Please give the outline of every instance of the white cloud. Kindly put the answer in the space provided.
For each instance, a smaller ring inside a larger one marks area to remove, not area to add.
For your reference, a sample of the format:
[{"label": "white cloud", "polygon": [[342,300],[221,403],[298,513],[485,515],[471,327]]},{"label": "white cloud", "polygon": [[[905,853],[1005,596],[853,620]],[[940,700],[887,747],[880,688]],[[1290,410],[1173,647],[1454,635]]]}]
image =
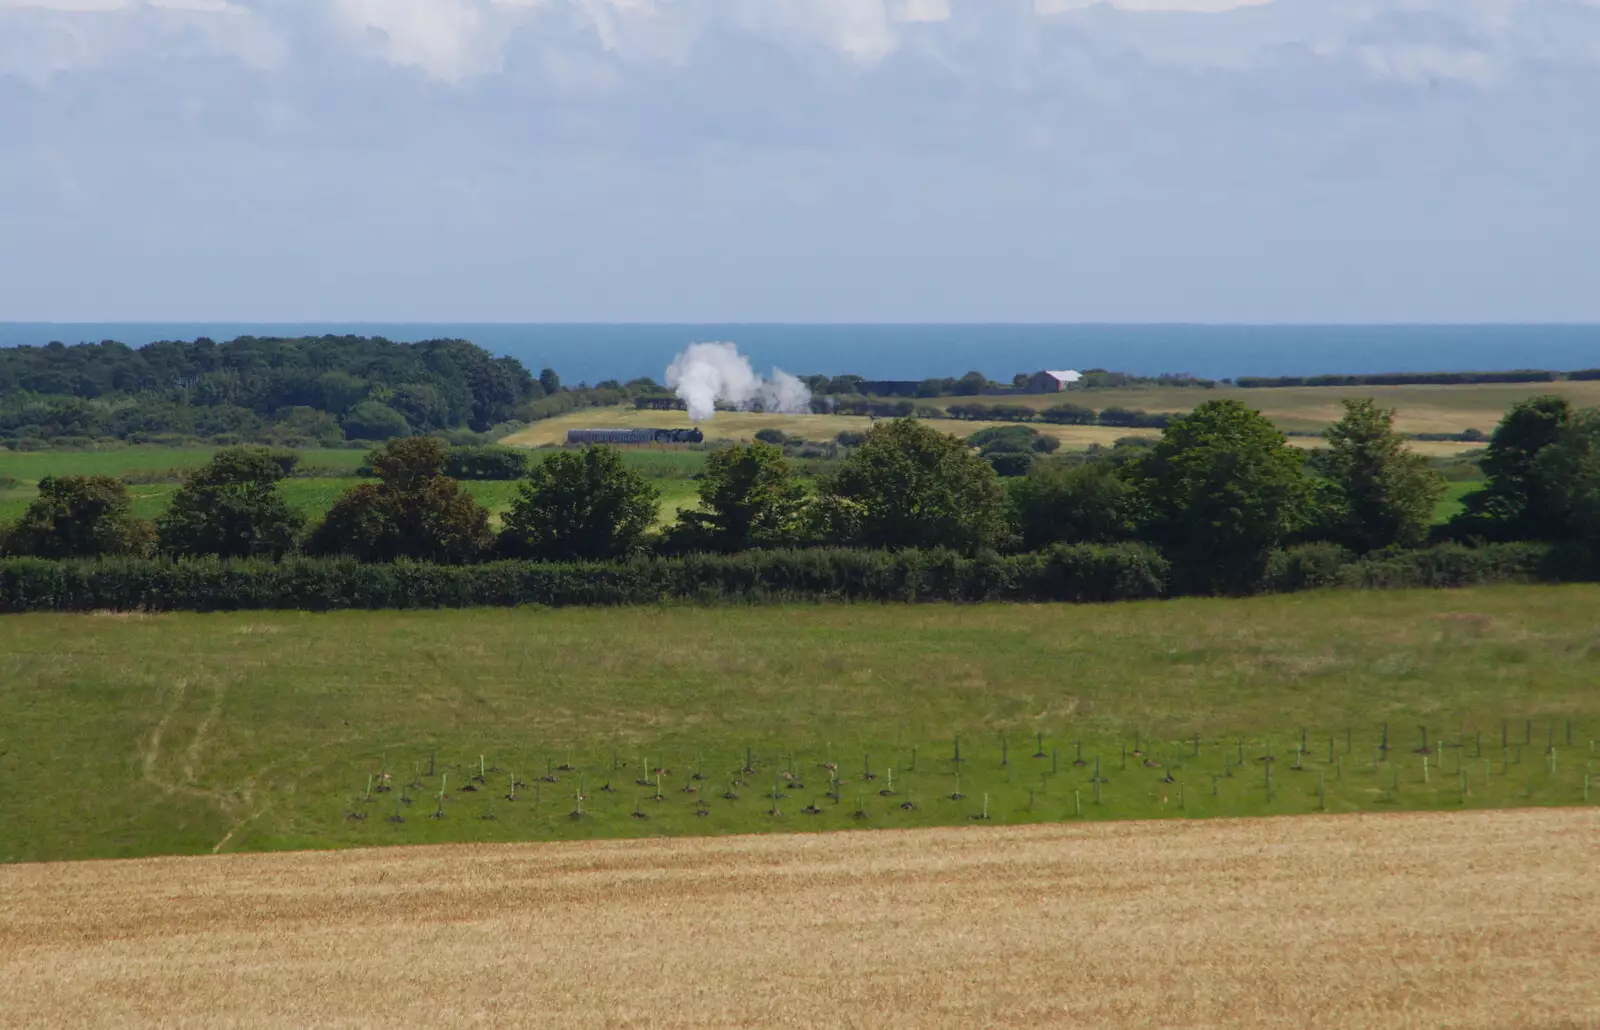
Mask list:
[{"label": "white cloud", "polygon": [[899,0],[894,8],[893,15],[896,20],[904,22],[926,23],[947,21],[951,16],[950,0]]},{"label": "white cloud", "polygon": [[[888,0],[0,0],[0,70],[39,80],[59,72],[169,52],[173,46],[233,56],[256,68],[282,63],[292,38],[299,50],[325,54],[328,41],[358,55],[417,71],[441,83],[460,83],[533,61],[581,91],[626,80],[629,65],[689,66],[709,40],[751,36],[805,56],[826,55],[865,69],[916,59],[940,71],[1016,90],[1066,75],[1091,83],[1084,61],[1105,65],[1095,74],[1127,79],[1129,58],[1156,68],[1242,72],[1281,65],[1285,60],[1341,62],[1369,77],[1417,86],[1445,79],[1488,88],[1505,81],[1521,63],[1600,63],[1600,0]],[[1092,88],[1110,95],[1120,91],[1104,80]]]},{"label": "white cloud", "polygon": [[1141,12],[1221,13],[1252,6],[1259,6],[1274,2],[1274,0],[1035,0],[1035,12],[1045,15],[1061,14],[1101,5],[1121,10]]},{"label": "white cloud", "polygon": [[167,57],[186,59],[205,54],[231,58],[252,69],[271,69],[283,63],[288,53],[285,35],[276,25],[241,4],[217,0],[0,0],[0,75],[11,74],[43,86],[55,75],[127,61],[136,65]]},{"label": "white cloud", "polygon": [[359,45],[375,51],[393,64],[415,66],[434,78],[454,83],[477,73],[495,70],[499,65],[498,42],[486,34],[488,20],[485,7],[475,0],[334,0],[333,15]]}]

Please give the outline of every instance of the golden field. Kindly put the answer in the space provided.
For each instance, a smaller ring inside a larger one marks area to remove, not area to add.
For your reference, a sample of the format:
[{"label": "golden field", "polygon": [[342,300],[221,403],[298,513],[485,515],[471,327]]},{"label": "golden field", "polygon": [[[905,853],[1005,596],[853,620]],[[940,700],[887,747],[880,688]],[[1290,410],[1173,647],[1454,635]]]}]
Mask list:
[{"label": "golden field", "polygon": [[[749,442],[760,429],[775,428],[806,440],[827,441],[846,431],[866,432],[872,421],[865,416],[771,414],[756,412],[720,412],[709,422],[700,424],[708,439],[722,439]],[[500,441],[510,446],[533,447],[563,444],[570,429],[591,428],[689,428],[694,425],[683,411],[641,411],[629,406],[585,410],[539,422]],[[1091,426],[1033,425],[1041,434],[1056,437],[1068,448],[1085,449],[1093,442],[1109,446],[1123,436],[1158,436],[1157,431]],[[944,431],[965,437],[986,428],[1013,423],[951,421],[931,423]]]},{"label": "golden field", "polygon": [[[536,423],[500,441],[506,445],[531,448],[564,444],[569,430],[585,428],[689,428],[693,425],[684,411],[642,411],[629,407],[587,409]],[[773,428],[806,440],[827,441],[846,431],[865,432],[872,423],[867,417],[831,415],[791,415],[762,413],[722,412],[709,422],[700,424],[708,439],[749,442],[760,429]],[[1159,430],[1092,426],[1076,426],[1029,423],[1042,435],[1057,438],[1066,450],[1083,450],[1094,444],[1110,447],[1118,439],[1126,437],[1159,437]],[[1411,448],[1428,456],[1450,456],[1480,449],[1483,445],[1452,442],[1412,441]],[[929,423],[942,431],[964,437],[984,429],[1016,423],[938,420]],[[1321,444],[1321,437],[1290,437],[1295,446],[1314,447]],[[1199,390],[1182,391],[1192,401],[1202,398]],[[1205,391],[1204,400],[1221,391]],[[1252,395],[1269,391],[1238,391]],[[1487,426],[1492,429],[1498,415]],[[1178,410],[1153,407],[1149,410]]]},{"label": "golden field", "polygon": [[[1600,381],[1522,384],[1478,384],[1442,386],[1296,387],[1244,389],[1230,388],[1137,387],[1009,397],[939,398],[916,402],[940,408],[959,402],[1021,404],[1040,409],[1068,402],[1099,410],[1118,407],[1155,412],[1185,412],[1210,399],[1234,398],[1261,412],[1286,432],[1319,432],[1341,418],[1343,399],[1370,397],[1397,411],[1396,428],[1403,433],[1459,433],[1474,428],[1489,433],[1512,404],[1540,394],[1562,394],[1579,407],[1600,406]],[[585,410],[538,423],[503,441],[514,446],[535,447],[563,443],[569,428],[688,428],[691,424],[685,412],[640,411],[630,407]],[[844,431],[865,431],[871,420],[856,416],[720,413],[705,428],[709,438],[749,441],[759,429],[774,428],[808,440],[827,440]],[[1156,431],[1034,424],[1039,433],[1060,439],[1066,449],[1083,449],[1095,442],[1108,446],[1122,436],[1157,436]],[[1480,444],[1417,440],[1412,448],[1428,456],[1447,457],[1482,448]],[[940,427],[961,437],[1004,423],[953,421]],[[1306,447],[1319,445],[1316,437],[1294,437],[1291,442]]]},{"label": "golden field", "polygon": [[[1600,381],[1564,381],[1540,383],[1498,383],[1433,386],[1388,386],[1229,388],[1142,387],[1073,391],[1057,394],[999,398],[974,398],[980,402],[1018,403],[1041,409],[1066,402],[1101,410],[1118,407],[1155,412],[1186,412],[1207,399],[1234,398],[1259,411],[1287,431],[1319,431],[1341,418],[1344,398],[1374,398],[1380,405],[1397,410],[1396,428],[1403,433],[1456,433],[1475,428],[1489,433],[1508,409],[1517,402],[1543,394],[1562,394],[1578,407],[1600,406]],[[960,399],[942,398],[932,403],[943,406]]]},{"label": "golden field", "polygon": [[193,1026],[904,1027],[1051,1026],[1580,1028],[1600,1024],[1600,813],[1590,810],[1529,811],[958,829],[532,845],[464,846],[0,867],[0,1026]]}]

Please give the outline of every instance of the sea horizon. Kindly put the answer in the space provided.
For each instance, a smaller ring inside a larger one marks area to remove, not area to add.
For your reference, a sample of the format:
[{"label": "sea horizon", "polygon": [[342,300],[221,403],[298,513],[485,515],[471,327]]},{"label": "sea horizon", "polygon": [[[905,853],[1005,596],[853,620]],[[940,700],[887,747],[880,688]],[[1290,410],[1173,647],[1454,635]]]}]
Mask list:
[{"label": "sea horizon", "polygon": [[857,374],[880,380],[960,375],[974,369],[996,380],[1046,368],[1103,368],[1140,375],[1189,374],[1214,379],[1260,376],[1536,369],[1567,371],[1600,366],[1600,323],[1095,323],[973,322],[949,323],[646,322],[574,323],[316,321],[295,322],[0,322],[0,347],[115,340],[133,347],[164,340],[333,335],[381,336],[403,342],[442,338],[465,338],[494,353],[517,358],[533,371],[551,366],[569,383],[650,376],[659,380],[673,357],[690,343],[711,340],[735,342],[758,369],[779,368],[798,374]]}]

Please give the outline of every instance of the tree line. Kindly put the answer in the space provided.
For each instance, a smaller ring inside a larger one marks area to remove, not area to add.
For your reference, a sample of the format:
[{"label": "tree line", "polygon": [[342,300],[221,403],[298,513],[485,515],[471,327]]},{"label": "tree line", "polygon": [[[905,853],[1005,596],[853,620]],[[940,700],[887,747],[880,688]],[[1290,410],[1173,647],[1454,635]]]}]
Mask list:
[{"label": "tree line", "polygon": [[227,448],[185,478],[167,511],[152,523],[133,516],[124,484],[106,477],[50,477],[40,482],[40,495],[0,539],[5,554],[58,558],[153,555],[278,560],[297,553],[378,563],[406,559],[454,566],[504,558],[545,562],[606,562],[647,554],[666,556],[819,547],[882,551],[947,551],[959,554],[1035,553],[1060,545],[1144,544],[1170,561],[1172,582],[1185,593],[1249,591],[1283,547],[1316,544],[1354,555],[1381,555],[1448,539],[1470,544],[1513,541],[1600,542],[1600,409],[1575,410],[1561,397],[1539,397],[1513,407],[1495,430],[1482,464],[1488,480],[1447,527],[1431,526],[1444,483],[1393,429],[1394,413],[1366,400],[1351,400],[1317,452],[1295,449],[1271,423],[1236,400],[1211,400],[1169,426],[1155,445],[1073,468],[1042,468],[1006,483],[971,445],[912,419],[879,423],[810,490],[777,447],[759,442],[711,452],[698,484],[699,506],[657,531],[659,492],[611,447],[559,451],[532,465],[496,531],[486,510],[449,474],[450,451],[436,438],[412,437],[390,441],[369,457],[376,481],[351,488],[314,526],[285,500],[277,485],[289,471],[281,455],[256,447]]},{"label": "tree line", "polygon": [[432,340],[409,345],[380,338],[328,337],[301,339],[240,338],[223,344],[208,340],[156,342],[136,349],[110,340],[97,344],[0,348],[0,439],[17,446],[46,441],[115,439],[159,441],[166,436],[298,445],[338,446],[348,440],[376,441],[446,430],[482,433],[515,418],[530,404],[562,391],[558,375],[546,368],[537,379],[515,359],[496,356],[464,340]]},{"label": "tree line", "polygon": [[1395,386],[1410,385],[1461,385],[1495,383],[1546,383],[1562,381],[1587,381],[1600,380],[1600,368],[1566,372],[1539,370],[1518,370],[1479,372],[1384,373],[1378,374],[1330,374],[1310,376],[1239,377],[1235,384],[1242,388],[1321,387]]}]

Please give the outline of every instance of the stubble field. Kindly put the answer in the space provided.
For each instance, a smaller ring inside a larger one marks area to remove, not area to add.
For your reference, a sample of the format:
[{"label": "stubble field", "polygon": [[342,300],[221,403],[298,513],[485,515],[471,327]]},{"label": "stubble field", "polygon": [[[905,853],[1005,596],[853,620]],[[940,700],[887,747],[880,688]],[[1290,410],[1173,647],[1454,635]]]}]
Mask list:
[{"label": "stubble field", "polygon": [[1600,816],[1587,810],[931,830],[686,840],[423,848],[0,868],[0,1026],[177,1026],[922,1027],[1047,1026],[1591,1028],[1600,1020],[1600,877],[1593,875]]}]

